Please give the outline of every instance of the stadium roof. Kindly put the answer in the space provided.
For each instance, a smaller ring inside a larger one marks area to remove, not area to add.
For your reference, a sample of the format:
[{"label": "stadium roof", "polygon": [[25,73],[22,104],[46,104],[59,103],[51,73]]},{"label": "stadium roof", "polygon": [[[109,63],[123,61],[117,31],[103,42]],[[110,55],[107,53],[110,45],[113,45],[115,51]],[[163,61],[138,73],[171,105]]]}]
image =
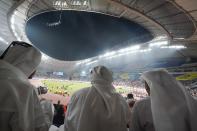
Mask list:
[{"label": "stadium roof", "polygon": [[37,47],[46,54],[58,59],[63,60],[78,60],[85,59],[97,56],[101,54],[107,50],[116,50],[127,46],[133,44],[140,43],[144,43],[148,41],[152,40],[153,37],[149,31],[143,27],[138,24],[123,18],[116,17],[103,14],[99,13],[83,11],[69,10],[58,10],[53,11],[45,12],[35,15],[28,20],[26,26],[26,33],[30,41]]},{"label": "stadium roof", "polygon": [[[196,51],[197,47],[197,1],[193,0],[187,1],[189,0],[1,0],[0,3],[0,42],[0,47],[2,50],[6,48],[7,44],[14,40],[22,40],[31,43],[27,37],[25,30],[27,20],[32,17],[43,12],[55,10],[80,10],[92,12],[97,12],[126,19],[136,23],[148,30],[156,38],[162,36],[166,36],[169,41],[171,45],[184,44],[188,49],[176,51],[178,52],[174,54],[173,53],[173,57],[196,57],[197,55]],[[164,58],[166,55],[161,53],[156,56],[159,57]],[[53,22],[51,26],[58,24],[58,22]]]}]

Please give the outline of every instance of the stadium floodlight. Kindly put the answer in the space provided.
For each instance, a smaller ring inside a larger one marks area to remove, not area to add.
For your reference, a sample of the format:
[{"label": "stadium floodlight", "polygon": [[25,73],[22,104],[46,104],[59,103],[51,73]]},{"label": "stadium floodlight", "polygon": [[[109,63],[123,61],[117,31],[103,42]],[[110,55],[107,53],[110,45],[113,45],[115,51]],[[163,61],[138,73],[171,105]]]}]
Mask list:
[{"label": "stadium floodlight", "polygon": [[123,54],[123,55],[134,54],[139,52],[139,50],[131,50],[133,51],[128,51],[124,53]]},{"label": "stadium floodlight", "polygon": [[0,36],[0,41],[6,44],[9,44],[6,40],[1,37]]},{"label": "stadium floodlight", "polygon": [[82,62],[77,62],[76,65],[80,65],[81,63]]},{"label": "stadium floodlight", "polygon": [[78,65],[82,64],[81,60],[80,62],[77,62],[76,65]]},{"label": "stadium floodlight", "polygon": [[85,64],[87,65],[90,65],[95,63],[99,61],[97,60],[92,61]]},{"label": "stadium floodlight", "polygon": [[127,49],[121,49],[117,51],[119,53],[123,53],[127,51]]},{"label": "stadium floodlight", "polygon": [[81,76],[86,76],[86,72],[84,71],[82,71],[81,74]]},{"label": "stadium floodlight", "polygon": [[171,45],[173,46],[169,46],[169,48],[178,49],[185,49],[186,47],[182,45]]},{"label": "stadium floodlight", "polygon": [[168,46],[161,46],[160,48],[164,49],[168,49],[170,47]]},{"label": "stadium floodlight", "polygon": [[108,52],[103,55],[101,55],[100,54],[99,59],[104,58],[106,58],[114,56],[116,53],[116,51],[111,51],[113,52]]},{"label": "stadium floodlight", "polygon": [[99,59],[103,58],[103,55],[99,55],[98,57]]},{"label": "stadium floodlight", "polygon": [[176,40],[182,40],[186,39],[181,37],[179,38],[173,38]]},{"label": "stadium floodlight", "polygon": [[103,57],[107,57],[112,56],[115,54],[115,51],[111,51],[113,52],[108,52],[103,55]]},{"label": "stadium floodlight", "polygon": [[173,45],[169,46],[161,46],[161,48],[166,49],[183,49],[188,48],[186,46],[182,45]]},{"label": "stadium floodlight", "polygon": [[89,2],[90,4],[89,0],[63,0],[65,1],[59,0],[54,0],[53,3],[53,7],[57,9],[62,9],[67,8],[70,6],[68,5],[75,6],[82,6],[86,7],[89,6]]},{"label": "stadium floodlight", "polygon": [[87,59],[80,61],[76,63],[76,65],[85,64],[89,63],[91,60],[92,59]]},{"label": "stadium floodlight", "polygon": [[[141,53],[142,52],[146,53],[144,52],[149,52],[153,49],[149,48],[145,49],[139,49],[141,48],[140,45],[137,45],[133,46],[126,48],[121,49],[117,51],[115,51],[109,52],[103,55],[101,55],[98,57],[99,59],[103,58],[106,59],[110,59],[121,56],[125,55],[134,54]],[[88,66],[90,63],[87,63]]]},{"label": "stadium floodlight", "polygon": [[159,40],[157,41],[162,40],[166,40],[168,37],[165,35],[160,36],[156,37],[153,41],[156,41]]},{"label": "stadium floodlight", "polygon": [[112,57],[111,57],[107,59],[112,59],[113,58],[125,55],[124,53],[117,53]]},{"label": "stadium floodlight", "polygon": [[147,49],[145,49],[138,51],[144,53],[146,52],[149,52],[153,49],[149,48]]},{"label": "stadium floodlight", "polygon": [[116,52],[120,53],[126,53],[130,51],[139,50],[140,49],[140,45],[134,45],[136,46],[132,46],[127,48],[121,49]]},{"label": "stadium floodlight", "polygon": [[84,5],[88,5],[88,2],[85,0],[83,4]]},{"label": "stadium floodlight", "polygon": [[106,57],[106,59],[111,59],[115,57],[116,57],[118,56],[114,54],[113,56]]},{"label": "stadium floodlight", "polygon": [[139,50],[140,49],[140,45],[137,45],[133,46],[127,48],[125,48],[129,51]]},{"label": "stadium floodlight", "polygon": [[91,59],[87,59],[82,61],[84,62],[82,63],[87,63],[91,61]]},{"label": "stadium floodlight", "polygon": [[155,47],[153,46],[159,47],[164,45],[168,45],[168,41],[159,41],[155,42],[151,42],[149,45],[149,47]]}]

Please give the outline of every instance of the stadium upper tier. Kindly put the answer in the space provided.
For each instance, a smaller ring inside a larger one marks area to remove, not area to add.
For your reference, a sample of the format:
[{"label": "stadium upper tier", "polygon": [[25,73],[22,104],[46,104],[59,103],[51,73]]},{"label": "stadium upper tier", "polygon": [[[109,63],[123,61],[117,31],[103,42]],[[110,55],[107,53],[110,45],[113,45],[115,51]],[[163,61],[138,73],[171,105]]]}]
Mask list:
[{"label": "stadium upper tier", "polygon": [[[54,56],[54,52],[58,52],[62,54],[60,59],[67,61],[63,67],[69,67],[74,68],[73,64],[79,65],[84,63],[88,65],[95,64],[99,60],[107,61],[106,58],[110,58],[114,56],[121,56],[116,60],[114,57],[113,61],[121,60],[126,53],[128,60],[133,53],[140,52],[151,52],[152,57],[157,59],[175,58],[181,58],[186,61],[189,61],[197,56],[196,50],[197,48],[197,33],[196,29],[197,21],[197,0],[123,0],[1,0],[0,3],[0,44],[1,51],[7,47],[7,44],[14,40],[22,40],[36,45],[36,41],[29,41],[25,30],[28,22],[27,21],[35,16],[44,12],[48,12],[55,11],[59,13],[53,17],[55,18],[48,21],[40,21],[40,23],[54,31],[58,28],[63,28],[60,26],[64,21],[64,16],[62,12],[66,12],[69,10],[73,10],[89,12],[95,12],[113,17],[127,20],[138,25],[151,33],[145,42],[131,42],[126,44],[129,46],[135,44],[141,44],[140,48],[132,48],[124,50],[125,46],[120,46],[125,42],[118,42],[118,52],[117,50],[117,46],[113,45],[105,48],[101,54],[96,57],[82,61],[68,62],[69,58],[65,55],[67,51],[59,51],[59,48],[55,48],[58,43],[52,46],[47,43],[43,43],[43,45],[39,47],[44,53],[52,57],[58,58]],[[165,40],[157,40],[156,45],[162,46],[162,48],[154,48],[154,39],[164,37],[167,44],[161,43]],[[51,62],[59,63],[55,60],[51,58],[45,57],[45,63],[53,63]],[[81,48],[72,47],[77,50],[70,51],[74,53],[79,52],[88,53]],[[64,46],[60,49],[64,49],[68,46],[64,45],[59,46]],[[139,57],[138,57],[139,61],[145,61]],[[48,53],[45,49],[50,48]],[[174,52],[169,50],[175,48]],[[48,38],[46,37],[43,36],[43,40]],[[97,38],[99,42],[102,38]],[[182,45],[183,48],[176,47]],[[84,59],[78,55],[79,59]],[[93,25],[89,24],[90,28]],[[73,43],[66,43],[70,45]],[[48,31],[44,34],[47,35]],[[85,48],[86,44],[82,47]],[[42,28],[38,29],[42,31]],[[138,34],[137,30],[135,34]],[[151,37],[151,36],[153,36],[153,41]],[[79,37],[74,39],[80,39]],[[165,53],[167,49],[168,53]]]}]

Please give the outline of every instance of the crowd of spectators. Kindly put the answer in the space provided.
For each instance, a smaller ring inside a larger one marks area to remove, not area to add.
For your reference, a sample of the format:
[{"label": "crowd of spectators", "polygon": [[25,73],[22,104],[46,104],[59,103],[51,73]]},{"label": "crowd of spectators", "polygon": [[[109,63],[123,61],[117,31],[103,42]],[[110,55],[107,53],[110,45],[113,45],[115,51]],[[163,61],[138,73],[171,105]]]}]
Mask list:
[{"label": "crowd of spectators", "polygon": [[[104,66],[97,66],[92,69],[90,73],[91,83],[90,88],[84,88],[79,90],[73,94],[68,104],[68,108],[60,104],[60,101],[54,105],[55,111],[54,113],[52,102],[43,99],[39,100],[38,94],[36,92],[33,85],[31,85],[28,79],[31,79],[35,72],[36,67],[39,65],[41,58],[41,53],[33,46],[23,42],[13,42],[1,57],[0,75],[2,87],[1,94],[0,130],[5,131],[47,131],[51,126],[62,127],[67,131],[147,131],[154,131],[154,129],[158,131],[164,130],[172,131],[176,130],[181,131],[196,131],[197,127],[196,123],[197,119],[196,115],[197,113],[196,109],[197,105],[196,101],[190,95],[182,84],[181,84],[171,75],[167,71],[161,70],[150,71],[142,74],[144,82],[136,81],[126,81],[116,82],[114,83],[120,86],[128,86],[133,94],[140,94],[145,96],[143,84],[148,94],[148,98],[139,101],[135,101],[137,96],[131,94],[127,95],[127,101],[114,89],[113,82],[113,74],[109,69]],[[38,92],[41,92],[46,90],[41,88]]]}]

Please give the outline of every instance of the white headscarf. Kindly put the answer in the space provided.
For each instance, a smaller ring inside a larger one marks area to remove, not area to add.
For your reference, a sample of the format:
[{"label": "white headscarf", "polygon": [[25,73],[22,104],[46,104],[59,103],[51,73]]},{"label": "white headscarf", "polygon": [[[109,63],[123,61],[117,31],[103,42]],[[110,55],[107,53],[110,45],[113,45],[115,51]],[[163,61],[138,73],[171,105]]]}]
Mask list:
[{"label": "white headscarf", "polygon": [[[37,129],[45,127],[46,123],[44,119],[44,115],[42,110],[40,104],[38,97],[34,89],[34,88],[29,82],[27,78],[35,69],[38,65],[41,58],[41,55],[39,51],[33,47],[25,47],[18,45],[11,47],[5,55],[4,60],[0,60],[0,81],[1,85],[0,98],[0,113],[5,112],[12,115],[9,122],[13,128],[25,131],[33,131]],[[0,128],[1,130],[8,130],[10,129],[1,129],[1,127]],[[39,59],[37,60],[34,59]]]},{"label": "white headscarf", "polygon": [[21,70],[24,74],[28,77],[34,72],[36,67],[40,64],[41,60],[41,55],[40,51],[38,51],[35,47],[31,46],[33,47],[25,47],[20,45],[16,45],[14,46],[9,48],[8,52],[6,54],[3,59],[4,60],[9,63]]},{"label": "white headscarf", "polygon": [[130,111],[128,106],[126,102],[122,96],[115,92],[115,88],[112,85],[113,78],[112,77],[112,72],[109,71],[106,67],[102,66],[96,66],[91,72],[91,79],[92,87],[81,90],[80,91],[75,93],[72,97],[69,105],[68,106],[67,114],[65,120],[65,130],[68,131],[127,131],[127,124],[129,124],[130,116]]},{"label": "white headscarf", "polygon": [[171,75],[166,72],[168,71],[161,70],[157,70],[155,71],[151,71],[147,72],[142,75],[142,78],[146,81],[150,88],[151,106],[154,124],[156,131],[197,131],[197,123],[196,125],[197,117],[197,103],[182,85],[177,81]]}]

